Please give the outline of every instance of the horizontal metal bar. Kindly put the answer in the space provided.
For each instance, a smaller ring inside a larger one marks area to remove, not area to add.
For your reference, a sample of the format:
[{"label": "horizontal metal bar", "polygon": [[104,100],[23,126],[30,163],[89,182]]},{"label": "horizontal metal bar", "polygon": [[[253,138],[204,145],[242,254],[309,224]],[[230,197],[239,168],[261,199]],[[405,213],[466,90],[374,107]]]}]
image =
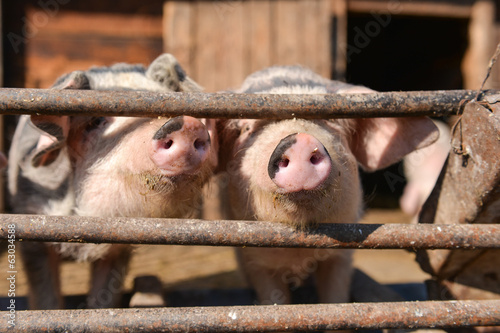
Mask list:
[{"label": "horizontal metal bar", "polygon": [[[20,114],[79,115],[84,114],[103,116],[120,116],[147,117],[189,115],[201,118],[307,118],[313,119],[330,118],[375,117],[422,116],[440,116],[458,113],[461,99],[471,100],[477,95],[477,91],[463,90],[399,92],[341,95],[337,94],[315,95],[270,95],[248,94],[186,93],[158,93],[139,91],[100,91],[78,90],[25,89],[5,88],[0,90],[0,114]],[[483,94],[495,94],[499,91],[488,91]]]},{"label": "horizontal metal bar", "polygon": [[0,239],[8,239],[8,225],[14,225],[16,239],[26,241],[82,242],[99,243],[164,244],[230,246],[332,248],[399,249],[405,248],[420,249],[467,249],[500,248],[500,224],[477,225],[391,224],[322,224],[315,228],[301,233],[284,224],[262,221],[240,221],[184,219],[132,218],[119,217],[109,218],[66,216],[20,215],[1,215],[2,223],[0,227]]},{"label": "horizontal metal bar", "polygon": [[[172,332],[233,332],[331,330],[340,329],[429,328],[487,326],[500,325],[500,300],[488,301],[458,301],[334,304],[213,307],[122,309],[82,310],[16,311],[15,326],[16,332]],[[0,323],[0,331],[6,331],[9,322],[3,319]]]}]

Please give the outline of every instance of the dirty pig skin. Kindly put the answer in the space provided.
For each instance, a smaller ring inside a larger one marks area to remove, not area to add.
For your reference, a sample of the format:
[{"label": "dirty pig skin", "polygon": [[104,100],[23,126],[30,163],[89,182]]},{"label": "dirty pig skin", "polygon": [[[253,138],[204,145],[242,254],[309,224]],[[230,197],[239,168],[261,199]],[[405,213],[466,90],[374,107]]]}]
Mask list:
[{"label": "dirty pig skin", "polygon": [[[428,145],[437,139],[438,131],[428,118],[369,118],[363,119],[307,120],[302,119],[274,120],[238,119],[219,121],[220,137],[220,167],[229,174],[228,196],[233,219],[263,220],[289,224],[298,230],[303,230],[321,223],[357,223],[363,214],[362,192],[358,172],[358,165],[369,172],[380,169],[398,161],[410,152]],[[290,290],[302,285],[311,275],[315,278],[319,301],[323,303],[348,302],[351,273],[351,250],[264,248],[242,248],[237,250],[240,264],[250,284],[255,290],[260,304],[284,304],[292,302]],[[268,68],[250,75],[236,92],[259,94],[356,94],[374,92],[368,88],[325,79],[305,68],[294,66]]]},{"label": "dirty pig skin", "polygon": [[[111,217],[169,217],[184,218],[193,217],[200,207],[201,188],[209,179],[217,163],[215,121],[184,116],[173,118],[145,118],[35,115],[20,117],[9,156],[8,181],[11,205],[14,213]],[[31,309],[51,309],[64,307],[59,284],[58,267],[62,258],[92,262],[91,285],[86,305],[91,308],[115,307],[119,305],[122,286],[131,253],[131,246],[120,244],[91,244],[22,242],[21,250],[30,290],[29,304]],[[186,74],[175,58],[169,54],[162,54],[147,67],[120,63],[109,67],[98,67],[66,74],[57,80],[51,89],[138,90],[161,92],[201,91],[200,87]]]}]

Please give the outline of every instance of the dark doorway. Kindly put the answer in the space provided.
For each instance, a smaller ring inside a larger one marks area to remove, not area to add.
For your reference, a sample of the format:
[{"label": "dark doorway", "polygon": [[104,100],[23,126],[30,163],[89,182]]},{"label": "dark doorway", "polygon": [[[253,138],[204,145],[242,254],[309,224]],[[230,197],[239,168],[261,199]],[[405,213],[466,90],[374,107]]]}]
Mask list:
[{"label": "dark doorway", "polygon": [[[379,91],[396,91],[458,89],[463,89],[461,63],[468,44],[467,37],[468,19],[456,19],[382,15],[368,13],[366,14],[349,14],[348,19],[347,71],[346,76],[347,82],[366,86]],[[397,164],[389,168],[371,174],[361,173],[367,203],[368,207],[391,208],[398,207],[398,200],[404,187],[405,182],[401,164]]]}]

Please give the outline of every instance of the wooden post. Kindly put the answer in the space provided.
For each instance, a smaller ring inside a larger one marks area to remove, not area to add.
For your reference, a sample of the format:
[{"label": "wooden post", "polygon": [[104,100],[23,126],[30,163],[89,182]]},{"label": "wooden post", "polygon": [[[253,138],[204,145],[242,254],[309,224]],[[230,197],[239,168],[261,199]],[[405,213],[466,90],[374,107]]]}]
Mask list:
[{"label": "wooden post", "polygon": [[346,54],[347,50],[347,5],[346,0],[331,0],[332,18],[332,28],[331,26],[332,34],[331,38],[332,48],[332,57],[331,61],[332,65],[332,78],[338,80],[345,80],[345,78],[347,67],[347,58]]},{"label": "wooden post", "polygon": [[[419,223],[449,224],[464,224],[468,223],[481,224],[499,223],[500,207],[500,144],[500,106],[495,102],[500,100],[500,95],[487,97],[491,103],[485,107],[478,103],[468,103],[452,137],[452,149],[435,187],[422,209]],[[500,298],[500,260],[499,251],[494,249],[485,250],[445,250],[419,251],[417,257],[423,269],[432,275],[440,288],[433,288],[437,293],[429,295],[435,299],[457,299]]]},{"label": "wooden post", "polygon": [[331,77],[331,0],[277,0],[219,1],[180,1],[170,0],[165,2],[163,27],[164,43],[164,51],[173,53],[191,76],[209,92],[238,88],[248,74],[272,65],[302,65],[310,68],[322,76]]},{"label": "wooden post", "polygon": [[[5,189],[4,178],[0,176],[0,212],[4,212],[5,206],[5,195],[4,197]],[[4,83],[4,71],[3,50],[3,46],[0,42],[0,87],[3,87]],[[7,155],[4,151],[4,125],[3,116],[0,116],[0,151],[4,152]],[[2,0],[0,0],[0,36],[4,37],[3,36],[2,25],[3,19],[2,4]]]},{"label": "wooden post", "polygon": [[[496,10],[494,2],[489,0],[481,0],[475,2],[472,7],[468,32],[469,44],[462,64],[462,68],[464,85],[464,89],[479,89],[486,75],[489,61],[493,54],[496,46],[498,42],[495,36],[495,16]],[[492,82],[490,79],[486,84],[485,88],[492,88]]]},{"label": "wooden post", "polygon": [[165,1],[163,9],[163,48],[164,52],[172,53],[190,76],[195,79],[193,71],[194,71],[192,58],[194,53],[195,44],[193,38],[194,21],[195,13],[191,2],[183,1]]}]

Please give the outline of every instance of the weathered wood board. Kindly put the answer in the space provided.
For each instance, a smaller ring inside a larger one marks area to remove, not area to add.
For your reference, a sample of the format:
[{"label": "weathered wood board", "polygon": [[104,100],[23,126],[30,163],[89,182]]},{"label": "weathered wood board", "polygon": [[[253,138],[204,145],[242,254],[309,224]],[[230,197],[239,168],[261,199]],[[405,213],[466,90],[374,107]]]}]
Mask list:
[{"label": "weathered wood board", "polygon": [[164,51],[175,54],[188,73],[209,92],[224,90],[238,87],[246,76],[257,70],[274,65],[303,65],[326,77],[331,77],[331,2],[327,0],[281,0],[271,1],[249,0],[246,1],[166,1],[164,7]]},{"label": "weathered wood board", "polygon": [[[489,103],[469,103],[465,108],[460,121],[455,128],[452,139],[452,150],[435,187],[424,206],[420,218],[420,223],[451,224],[482,223],[500,223],[500,104],[492,97]],[[431,289],[431,297],[437,299],[500,298],[500,250],[496,249],[486,250],[442,250],[420,251],[418,257],[421,267],[432,275],[440,287]],[[495,97],[500,100],[500,96]]]}]

